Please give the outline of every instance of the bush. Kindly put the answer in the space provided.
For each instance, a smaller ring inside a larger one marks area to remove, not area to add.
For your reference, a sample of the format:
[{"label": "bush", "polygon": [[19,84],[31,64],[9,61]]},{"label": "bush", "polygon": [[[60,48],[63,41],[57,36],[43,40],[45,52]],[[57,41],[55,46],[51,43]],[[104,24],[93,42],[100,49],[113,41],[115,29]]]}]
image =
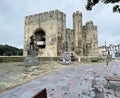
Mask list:
[{"label": "bush", "polygon": [[98,58],[89,58],[89,61],[92,62],[98,62]]}]

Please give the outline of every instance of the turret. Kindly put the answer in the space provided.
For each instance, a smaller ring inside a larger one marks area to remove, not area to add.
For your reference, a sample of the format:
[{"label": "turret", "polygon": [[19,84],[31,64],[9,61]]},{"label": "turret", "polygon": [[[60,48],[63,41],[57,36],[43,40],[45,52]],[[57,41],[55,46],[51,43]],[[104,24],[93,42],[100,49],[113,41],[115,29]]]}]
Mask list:
[{"label": "turret", "polygon": [[73,27],[75,35],[75,44],[76,54],[81,55],[79,56],[83,55],[83,49],[82,36],[82,13],[78,11],[76,12],[74,12],[73,15]]}]

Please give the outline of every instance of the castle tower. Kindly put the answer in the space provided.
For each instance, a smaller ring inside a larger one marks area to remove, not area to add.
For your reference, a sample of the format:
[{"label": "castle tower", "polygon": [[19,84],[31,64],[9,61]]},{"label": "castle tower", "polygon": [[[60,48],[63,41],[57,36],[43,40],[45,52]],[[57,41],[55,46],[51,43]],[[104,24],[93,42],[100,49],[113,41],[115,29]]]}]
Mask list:
[{"label": "castle tower", "polygon": [[78,11],[76,12],[74,12],[73,15],[73,28],[75,36],[75,45],[74,43],[75,47],[75,53],[80,56],[84,55],[83,54],[83,48],[82,35],[82,13]]},{"label": "castle tower", "polygon": [[85,54],[89,55],[90,56],[97,56],[98,54],[98,39],[97,26],[94,25],[92,21],[88,22],[87,22],[85,26],[83,26],[83,32],[84,32],[86,36],[85,35],[86,39],[85,37],[86,41],[85,39],[85,45],[84,43],[85,47]]},{"label": "castle tower", "polygon": [[[97,26],[94,26],[92,21],[86,23],[86,25],[82,26],[82,13],[78,11],[74,12],[73,15],[73,29],[67,28],[66,27],[66,15],[62,12],[58,10],[52,10],[54,11],[50,11],[27,16],[25,17],[24,36],[24,56],[27,56],[28,51],[31,47],[38,50],[38,56],[43,57],[51,57],[62,56],[64,52],[66,50],[74,54],[76,55],[74,56],[81,56],[86,55],[90,56],[97,55],[98,53],[98,41]],[[34,41],[34,45],[29,44],[32,42],[33,43]],[[31,42],[31,38],[35,40]]]},{"label": "castle tower", "polygon": [[[58,54],[58,49],[61,45],[61,51],[63,47],[62,46],[62,42],[63,44],[66,28],[66,15],[62,12],[57,10],[53,10],[53,11],[46,12],[37,14],[31,15],[25,17],[24,39],[24,56],[27,56],[27,52],[30,46],[30,38],[33,34],[35,41],[35,49],[39,50],[38,51],[38,56],[45,57],[56,57]],[[57,38],[60,37],[60,39]]]}]

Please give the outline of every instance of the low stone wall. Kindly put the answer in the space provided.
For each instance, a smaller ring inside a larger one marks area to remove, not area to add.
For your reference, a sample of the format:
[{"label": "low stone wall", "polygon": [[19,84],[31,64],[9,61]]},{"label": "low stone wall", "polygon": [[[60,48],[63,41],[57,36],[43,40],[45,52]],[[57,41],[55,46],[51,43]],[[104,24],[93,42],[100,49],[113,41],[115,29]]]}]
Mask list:
[{"label": "low stone wall", "polygon": [[[0,62],[24,62],[25,57],[23,56],[0,56]],[[55,61],[61,61],[59,60],[63,57],[38,57],[39,60],[44,61],[50,61],[48,60],[52,61],[50,60]]]},{"label": "low stone wall", "polygon": [[[106,57],[102,57],[94,56],[81,56],[80,58],[81,62],[104,62],[106,59]],[[75,59],[78,60],[78,58]]]},{"label": "low stone wall", "polygon": [[[25,57],[23,56],[0,56],[0,62],[24,62]],[[102,58],[90,56],[81,56],[80,58],[81,62],[101,62],[105,61],[105,58]],[[60,61],[61,59],[61,62],[63,57],[39,57],[37,58],[41,61]],[[78,59],[76,56],[75,61],[78,61]]]},{"label": "low stone wall", "polygon": [[26,57],[20,56],[0,56],[0,62],[23,62],[25,58]]},{"label": "low stone wall", "polygon": [[63,58],[61,57],[38,57],[39,60],[44,61],[59,61]]}]

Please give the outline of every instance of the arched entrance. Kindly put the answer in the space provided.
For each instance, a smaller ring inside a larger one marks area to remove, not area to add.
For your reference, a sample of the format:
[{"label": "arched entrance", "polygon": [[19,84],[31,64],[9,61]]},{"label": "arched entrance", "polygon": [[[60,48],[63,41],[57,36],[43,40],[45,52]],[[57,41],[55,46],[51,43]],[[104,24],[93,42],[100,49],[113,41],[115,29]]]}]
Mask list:
[{"label": "arched entrance", "polygon": [[45,35],[46,36],[45,32],[41,29],[37,29],[34,33],[35,38],[36,42],[36,46],[39,48],[45,48],[46,44],[45,45],[46,41]]}]

